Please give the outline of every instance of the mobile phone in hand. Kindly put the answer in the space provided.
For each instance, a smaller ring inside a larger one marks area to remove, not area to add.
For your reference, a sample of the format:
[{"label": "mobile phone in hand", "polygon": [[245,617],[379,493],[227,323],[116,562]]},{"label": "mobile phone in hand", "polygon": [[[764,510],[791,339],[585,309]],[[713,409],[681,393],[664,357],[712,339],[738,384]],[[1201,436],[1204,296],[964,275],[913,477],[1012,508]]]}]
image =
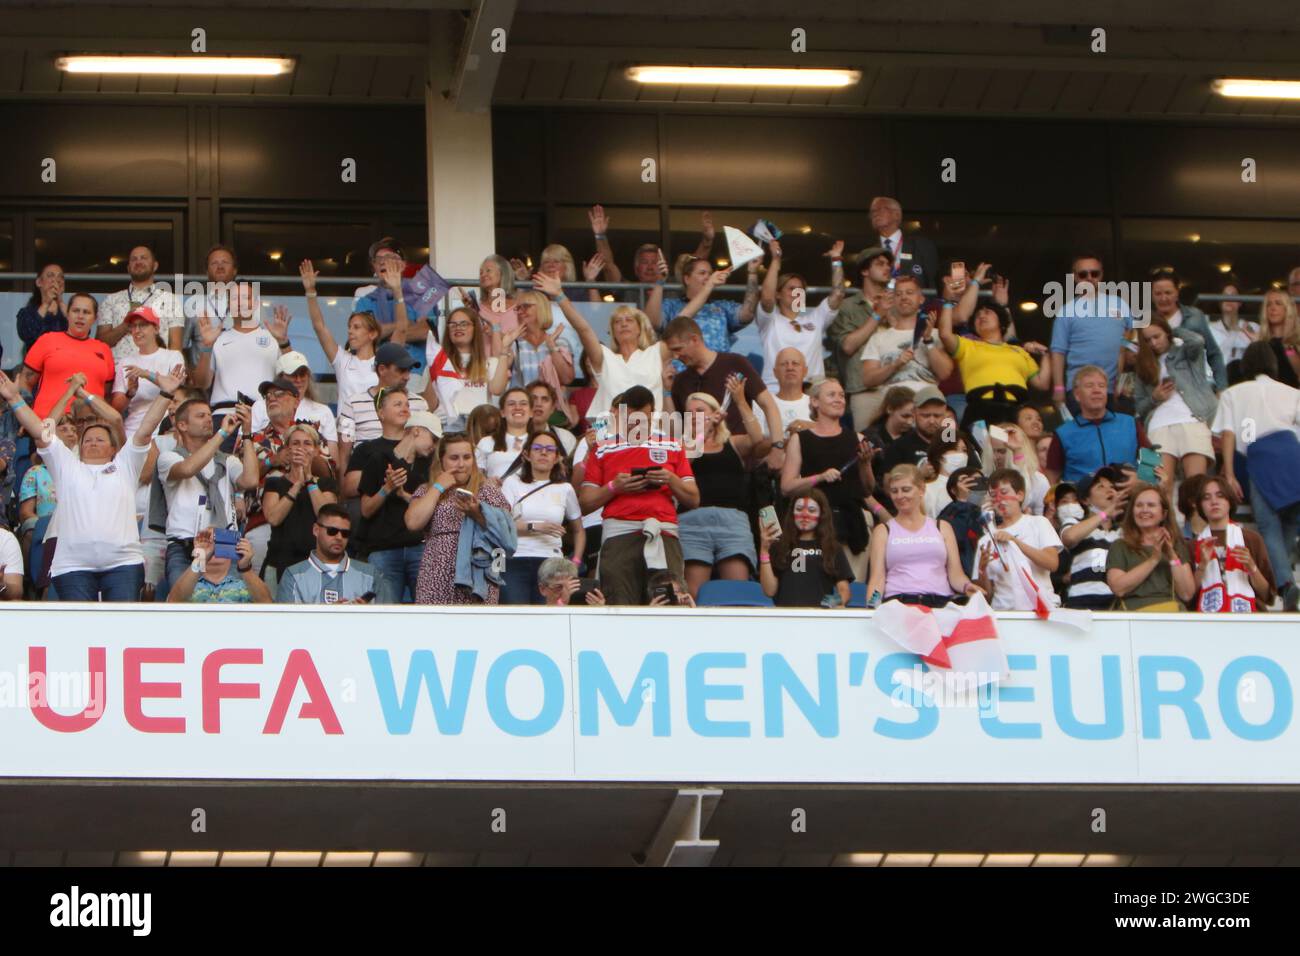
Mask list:
[{"label": "mobile phone in hand", "polygon": [[362,603],[372,603],[378,595],[373,589],[360,596],[358,600]]},{"label": "mobile phone in hand", "polygon": [[950,272],[951,278],[955,284],[966,279],[966,270],[965,263],[961,261],[955,261],[951,263]]},{"label": "mobile phone in hand", "polygon": [[213,557],[217,559],[227,559],[233,561],[238,561],[236,547],[239,537],[238,532],[233,530],[216,529],[213,536],[215,545]]},{"label": "mobile phone in hand", "polygon": [[464,498],[472,500],[474,498],[474,494],[469,489],[461,487],[457,487],[453,489],[454,493]]},{"label": "mobile phone in hand", "polygon": [[239,390],[237,393],[237,402],[251,408],[255,403],[255,400]]},{"label": "mobile phone in hand", "polygon": [[676,591],[673,585],[671,583],[660,585],[654,589],[653,597],[664,597],[666,605],[675,606],[679,603],[676,596]]},{"label": "mobile phone in hand", "polygon": [[762,527],[768,530],[773,538],[779,538],[781,535],[781,526],[774,506],[770,505],[766,505],[759,509],[758,516],[759,522]]}]

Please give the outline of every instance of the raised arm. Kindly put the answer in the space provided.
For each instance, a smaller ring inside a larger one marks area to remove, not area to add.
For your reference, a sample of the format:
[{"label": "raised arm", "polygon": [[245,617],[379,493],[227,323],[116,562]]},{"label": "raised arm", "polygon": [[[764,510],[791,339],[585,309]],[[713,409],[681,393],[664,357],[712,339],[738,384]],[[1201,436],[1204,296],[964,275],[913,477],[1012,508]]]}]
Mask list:
[{"label": "raised arm", "polygon": [[746,292],[737,316],[737,321],[741,326],[746,325],[753,321],[756,315],[759,293],[758,271],[761,260],[755,259],[749,262],[747,266],[747,279]]},{"label": "raised arm", "polygon": [[213,355],[213,348],[223,331],[221,323],[206,315],[200,315],[197,320],[200,340],[199,359],[192,373],[191,382],[200,389],[207,389],[211,387],[214,378]]},{"label": "raised arm", "polygon": [[305,259],[300,264],[299,268],[310,321],[315,334],[327,360],[333,365],[339,346],[326,324],[318,302],[316,287],[316,279],[318,275],[311,260]]},{"label": "raised arm", "polygon": [[762,283],[759,301],[764,311],[772,312],[776,305],[776,298],[783,253],[779,240],[772,239],[769,244],[771,259],[766,274]]},{"label": "raised arm", "polygon": [[843,261],[844,240],[837,240],[829,251],[823,255],[831,259],[831,292],[826,300],[829,309],[837,312],[845,296]]},{"label": "raised arm", "polygon": [[[588,215],[591,225],[597,254],[602,260],[603,269],[607,282],[621,282],[623,277],[621,271],[616,264],[615,258],[607,234],[609,226],[609,218],[600,204],[596,204],[588,210]],[[594,293],[599,297],[597,290],[589,290]],[[590,277],[588,281],[596,281]]]},{"label": "raised arm", "polygon": [[395,343],[404,345],[410,336],[411,329],[407,310],[402,291],[402,276],[401,269],[396,262],[385,261],[381,267],[380,274],[381,283],[394,295],[394,322],[388,335],[389,340]]},{"label": "raised arm", "polygon": [[44,424],[22,397],[21,392],[16,383],[0,369],[0,395],[12,410],[18,422],[33,440],[37,448],[42,449],[48,446],[52,441],[57,440],[52,431],[48,439],[44,435]]},{"label": "raised arm", "polygon": [[702,226],[701,237],[694,254],[696,258],[710,259],[716,233],[711,211],[704,211],[701,216],[701,222]]},{"label": "raised arm", "polygon": [[717,287],[726,283],[731,274],[730,268],[714,272],[700,290],[680,311],[679,316],[694,317],[707,302],[713,290]]},{"label": "raised arm", "polygon": [[152,443],[154,433],[168,411],[176,389],[180,387],[184,380],[184,368],[178,365],[170,374],[158,374],[157,379],[159,393],[148,406],[132,440],[136,446],[145,447]]},{"label": "raised arm", "polygon": [[[603,357],[600,340],[592,327],[575,307],[563,290],[562,283],[558,278],[539,273],[533,276],[534,287],[540,290],[550,299],[558,304],[565,318],[577,334],[595,372],[600,373],[603,363]],[[598,253],[591,260],[584,264],[584,274],[590,276],[592,271],[599,272],[598,261],[602,256]]]}]

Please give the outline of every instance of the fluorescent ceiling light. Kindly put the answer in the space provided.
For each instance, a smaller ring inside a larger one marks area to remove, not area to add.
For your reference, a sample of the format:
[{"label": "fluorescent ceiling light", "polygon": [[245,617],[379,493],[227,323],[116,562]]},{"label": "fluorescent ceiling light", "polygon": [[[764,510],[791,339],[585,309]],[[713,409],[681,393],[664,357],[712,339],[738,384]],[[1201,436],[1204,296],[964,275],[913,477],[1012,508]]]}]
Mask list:
[{"label": "fluorescent ceiling light", "polygon": [[845,87],[858,83],[862,74],[855,70],[823,69],[716,67],[656,66],[638,66],[627,69],[627,76],[635,82],[655,84],[757,87]]},{"label": "fluorescent ceiling light", "polygon": [[173,56],[96,55],[71,55],[56,59],[56,68],[72,73],[194,75],[215,76],[277,76],[293,70],[293,59],[266,57]]},{"label": "fluorescent ceiling light", "polygon": [[1300,81],[1288,80],[1225,79],[1216,79],[1211,85],[1214,91],[1225,97],[1287,99],[1300,99]]}]

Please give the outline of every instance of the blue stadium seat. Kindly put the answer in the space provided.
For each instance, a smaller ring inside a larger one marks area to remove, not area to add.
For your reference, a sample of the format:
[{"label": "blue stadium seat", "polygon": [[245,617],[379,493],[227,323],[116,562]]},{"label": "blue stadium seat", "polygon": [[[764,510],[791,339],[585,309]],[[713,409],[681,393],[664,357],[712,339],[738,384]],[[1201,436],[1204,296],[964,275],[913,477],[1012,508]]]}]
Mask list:
[{"label": "blue stadium seat", "polygon": [[754,581],[712,580],[701,585],[696,601],[698,607],[775,607],[772,599],[765,595],[760,584]]},{"label": "blue stadium seat", "polygon": [[759,374],[761,376],[763,371],[764,361],[763,355],[759,353],[749,353],[746,357],[749,362]]},{"label": "blue stadium seat", "polygon": [[867,587],[865,583],[859,582],[850,582],[850,598],[847,606],[853,608],[865,608],[867,599]]}]

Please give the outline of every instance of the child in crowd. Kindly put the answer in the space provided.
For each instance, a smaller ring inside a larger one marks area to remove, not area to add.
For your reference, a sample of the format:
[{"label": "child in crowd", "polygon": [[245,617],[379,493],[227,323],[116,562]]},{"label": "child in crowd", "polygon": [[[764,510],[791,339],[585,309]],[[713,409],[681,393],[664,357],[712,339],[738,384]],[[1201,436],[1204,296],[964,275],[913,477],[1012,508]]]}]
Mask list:
[{"label": "child in crowd", "polygon": [[791,501],[779,538],[767,525],[760,525],[761,540],[759,558],[760,580],[764,592],[780,607],[819,607],[826,596],[834,592],[838,597],[838,607],[848,606],[852,572],[835,535],[829,502],[820,490],[813,489]]},{"label": "child in crowd", "polygon": [[1050,606],[1059,606],[1061,600],[1052,588],[1051,573],[1057,569],[1063,544],[1047,518],[1023,512],[1027,486],[1020,472],[1012,468],[1002,468],[990,475],[989,496],[994,506],[997,524],[988,528],[980,541],[978,586],[991,596],[991,606],[996,610],[1034,610],[1039,596]]}]

